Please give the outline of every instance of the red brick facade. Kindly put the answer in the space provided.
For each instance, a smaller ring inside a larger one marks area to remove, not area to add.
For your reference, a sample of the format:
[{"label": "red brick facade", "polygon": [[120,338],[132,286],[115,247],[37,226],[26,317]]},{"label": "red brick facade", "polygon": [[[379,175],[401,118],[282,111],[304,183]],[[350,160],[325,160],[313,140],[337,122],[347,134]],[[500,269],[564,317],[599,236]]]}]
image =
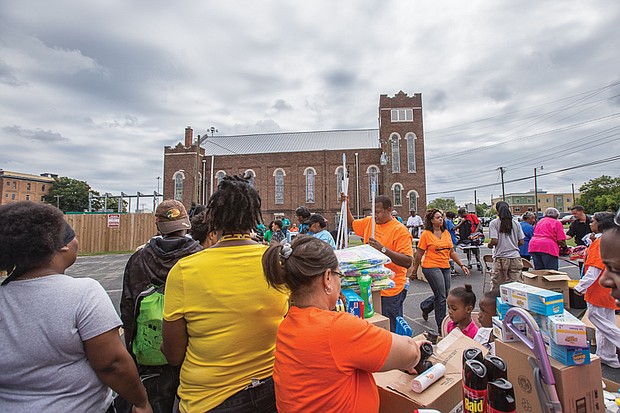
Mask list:
[{"label": "red brick facade", "polygon": [[[326,150],[320,151],[214,156],[213,174],[223,171],[228,175],[242,175],[250,169],[255,173],[254,186],[261,196],[263,219],[268,223],[277,214],[282,213],[294,222],[294,210],[299,206],[304,205],[314,212],[323,214],[328,220],[330,229],[334,229],[337,215],[340,210],[337,175],[337,168],[342,166],[342,154],[345,153],[349,172],[349,195],[352,213],[356,215],[359,207],[359,215],[370,215],[371,207],[368,170],[372,165],[378,169],[378,193],[390,195],[394,204],[394,184],[402,185],[401,204],[393,207],[405,221],[409,208],[408,193],[413,190],[418,194],[417,206],[420,216],[425,212],[426,193],[421,94],[416,94],[410,97],[400,91],[395,97],[381,95],[379,112],[380,116],[379,135],[382,148],[351,150]],[[163,194],[166,199],[175,197],[175,173],[182,181],[182,202],[189,208],[193,202],[204,203],[210,193],[212,156],[205,155],[202,147],[198,155],[192,129],[188,127],[185,132],[185,145],[180,143],[175,147],[164,147],[164,171]],[[284,202],[276,205],[276,194],[275,173],[278,168],[284,170]],[[314,202],[306,202],[306,170],[311,167],[315,173]],[[415,172],[408,170],[408,159],[407,136],[415,133]],[[393,166],[391,138],[399,140],[400,172],[392,172]],[[409,109],[413,114],[413,119],[392,123],[392,109]],[[380,165],[382,151],[389,157],[387,165]],[[356,152],[359,167],[356,168]],[[218,185],[215,177],[212,185]]]}]

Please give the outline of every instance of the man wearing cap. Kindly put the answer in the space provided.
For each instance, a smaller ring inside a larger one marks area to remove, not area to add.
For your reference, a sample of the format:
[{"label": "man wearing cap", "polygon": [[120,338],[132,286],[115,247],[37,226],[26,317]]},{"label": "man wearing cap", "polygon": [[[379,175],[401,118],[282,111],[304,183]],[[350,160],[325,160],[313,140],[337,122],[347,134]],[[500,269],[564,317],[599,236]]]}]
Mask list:
[{"label": "man wearing cap", "polygon": [[[203,249],[199,242],[192,239],[187,233],[191,226],[188,214],[183,204],[179,201],[170,199],[159,204],[155,213],[156,224],[159,234],[151,239],[140,249],[131,256],[125,268],[120,308],[124,331],[125,340],[128,350],[132,352],[131,343],[136,327],[136,321],[134,317],[136,300],[139,295],[151,285],[160,286],[164,285],[169,271],[180,259]],[[168,365],[160,366],[137,366],[141,376],[155,374],[159,375],[157,389],[146,388],[154,412],[164,411],[171,412],[178,385],[178,369]]]}]

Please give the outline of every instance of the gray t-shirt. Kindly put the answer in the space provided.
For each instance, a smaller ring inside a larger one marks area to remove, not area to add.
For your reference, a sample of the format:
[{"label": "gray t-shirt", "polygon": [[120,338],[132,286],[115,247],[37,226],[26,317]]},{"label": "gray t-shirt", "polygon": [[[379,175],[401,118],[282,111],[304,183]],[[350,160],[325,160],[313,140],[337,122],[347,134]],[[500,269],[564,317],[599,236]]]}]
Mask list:
[{"label": "gray t-shirt", "polygon": [[489,227],[489,234],[490,238],[496,238],[498,241],[493,250],[493,258],[520,258],[518,241],[525,238],[521,225],[515,220],[513,219],[512,230],[510,234],[501,233],[499,232],[501,220],[498,217],[490,222]]},{"label": "gray t-shirt", "polygon": [[0,412],[104,412],[112,402],[112,391],[101,382],[90,365],[85,353],[83,342],[120,326],[121,322],[106,292],[98,282],[89,278],[74,278],[59,274],[34,279],[16,280],[0,288],[0,367]]}]

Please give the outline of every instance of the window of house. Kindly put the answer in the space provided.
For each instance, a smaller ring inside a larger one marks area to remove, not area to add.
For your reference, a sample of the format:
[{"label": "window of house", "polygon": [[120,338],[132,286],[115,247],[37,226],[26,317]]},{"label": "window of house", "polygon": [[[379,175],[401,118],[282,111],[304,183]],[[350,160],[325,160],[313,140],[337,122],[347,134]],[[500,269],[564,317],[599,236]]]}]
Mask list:
[{"label": "window of house", "polygon": [[15,193],[11,194],[11,199],[14,200],[15,200],[16,195],[14,194]]},{"label": "window of house", "polygon": [[550,198],[546,198],[546,202],[549,203],[550,202]]},{"label": "window of house", "polygon": [[395,183],[393,186],[393,200],[394,206],[402,206],[402,194],[403,186],[399,183]]},{"label": "window of house", "polygon": [[256,175],[254,171],[251,169],[249,169],[244,172],[244,175],[247,179],[248,177],[248,182],[251,187],[254,187],[255,179]]},{"label": "window of house", "polygon": [[283,169],[278,169],[274,172],[275,180],[275,204],[284,204],[284,177],[285,175]]},{"label": "window of house", "polygon": [[369,201],[372,201],[372,196],[374,192],[375,196],[375,198],[378,194],[378,189],[379,191],[378,184],[378,168],[375,166],[370,166],[367,170],[369,186]]},{"label": "window of house", "polygon": [[412,122],[413,120],[413,109],[411,108],[405,109],[407,108],[402,108],[400,109],[392,109],[391,112],[391,121],[394,122]]},{"label": "window of house", "polygon": [[517,198],[515,201],[515,203],[520,203],[520,199]]},{"label": "window of house", "polygon": [[45,196],[41,196],[40,199],[41,197],[41,202],[44,202],[45,200]]},{"label": "window of house", "polygon": [[178,171],[173,175],[174,185],[174,199],[181,201],[182,201],[183,193],[183,187],[184,173],[180,171]]},{"label": "window of house", "polygon": [[27,194],[26,196],[26,200],[29,201],[30,199],[30,195]]},{"label": "window of house", "polygon": [[42,191],[45,191],[45,185],[42,185],[41,188]]},{"label": "window of house", "polygon": [[571,202],[571,198],[566,198],[566,202],[569,203]]},{"label": "window of house", "polygon": [[31,183],[27,183],[26,188],[29,192],[31,189]]},{"label": "window of house", "polygon": [[315,203],[315,170],[312,168],[307,168],[305,172],[306,182],[306,203]]},{"label": "window of house", "polygon": [[216,186],[220,186],[219,185],[223,179],[226,175],[226,172],[221,170],[216,173]]},{"label": "window of house", "polygon": [[400,173],[400,161],[399,142],[399,138],[397,134],[393,134],[390,139],[391,141],[392,163],[392,172],[395,173]]},{"label": "window of house", "polygon": [[520,207],[515,207],[515,212],[520,212]]},{"label": "window of house", "polygon": [[407,155],[408,173],[416,173],[415,148],[415,142],[416,138],[415,134],[408,134],[406,139],[407,143]]},{"label": "window of house", "polygon": [[412,190],[407,193],[409,205],[409,210],[413,210],[417,211],[418,209],[418,198],[419,196],[417,192],[418,191]]},{"label": "window of house", "polygon": [[10,181],[7,181],[6,184],[8,186],[10,186]]}]

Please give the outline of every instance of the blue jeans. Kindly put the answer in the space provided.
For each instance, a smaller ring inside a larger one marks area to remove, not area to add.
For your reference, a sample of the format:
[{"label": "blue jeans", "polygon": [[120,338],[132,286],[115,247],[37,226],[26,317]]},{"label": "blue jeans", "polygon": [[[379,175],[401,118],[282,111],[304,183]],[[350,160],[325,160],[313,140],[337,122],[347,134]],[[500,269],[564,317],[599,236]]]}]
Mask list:
[{"label": "blue jeans", "polygon": [[538,252],[531,252],[530,254],[532,258],[533,263],[536,270],[540,270],[544,269],[551,270],[559,270],[559,258],[555,256],[546,253]]},{"label": "blue jeans", "polygon": [[448,293],[450,289],[450,283],[451,279],[450,268],[422,268],[423,273],[429,284],[433,292],[433,296],[426,299],[420,304],[420,308],[426,313],[429,313],[435,310],[435,319],[438,327],[438,331],[440,331],[442,322],[446,315],[446,301]]},{"label": "blue jeans", "polygon": [[400,293],[394,296],[388,297],[381,296],[382,315],[388,318],[390,322],[390,331],[395,333],[396,329],[396,317],[398,316],[403,317],[403,304],[407,294],[407,290],[403,289]]},{"label": "blue jeans", "polygon": [[273,379],[270,377],[264,380],[262,384],[256,387],[242,390],[230,397],[218,406],[208,412],[221,413],[277,413],[275,397],[274,384]]}]

